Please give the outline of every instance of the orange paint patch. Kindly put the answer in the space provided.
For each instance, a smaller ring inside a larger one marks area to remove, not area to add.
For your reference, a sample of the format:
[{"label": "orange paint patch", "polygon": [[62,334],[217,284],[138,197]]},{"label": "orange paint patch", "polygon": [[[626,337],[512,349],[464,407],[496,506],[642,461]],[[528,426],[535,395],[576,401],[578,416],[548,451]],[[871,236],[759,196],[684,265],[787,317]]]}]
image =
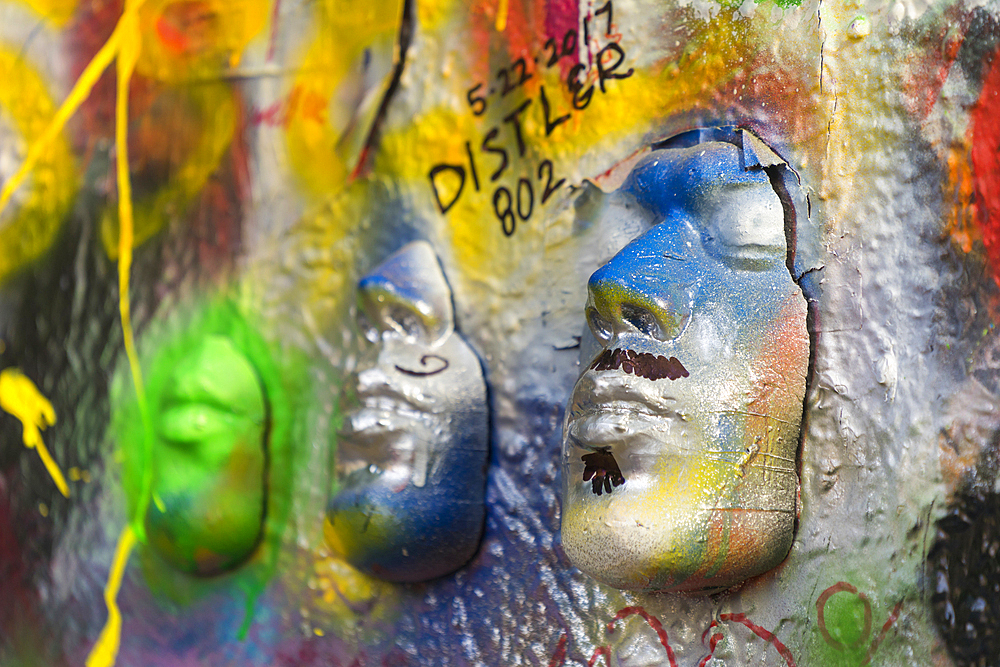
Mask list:
[{"label": "orange paint patch", "polygon": [[156,22],[156,33],[162,43],[172,52],[176,54],[182,53],[190,49],[191,41],[178,28],[161,16]]}]

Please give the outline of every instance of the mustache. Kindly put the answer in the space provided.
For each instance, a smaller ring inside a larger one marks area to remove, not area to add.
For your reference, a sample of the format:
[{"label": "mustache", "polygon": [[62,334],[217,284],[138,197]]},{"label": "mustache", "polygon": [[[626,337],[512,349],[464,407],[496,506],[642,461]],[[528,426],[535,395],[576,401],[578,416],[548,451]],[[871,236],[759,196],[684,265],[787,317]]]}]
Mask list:
[{"label": "mustache", "polygon": [[607,349],[597,357],[591,365],[589,369],[597,371],[621,369],[625,373],[631,374],[651,380],[667,379],[674,380],[689,376],[689,372],[676,357],[668,358],[647,353],[638,353],[630,349],[618,348],[612,351]]}]

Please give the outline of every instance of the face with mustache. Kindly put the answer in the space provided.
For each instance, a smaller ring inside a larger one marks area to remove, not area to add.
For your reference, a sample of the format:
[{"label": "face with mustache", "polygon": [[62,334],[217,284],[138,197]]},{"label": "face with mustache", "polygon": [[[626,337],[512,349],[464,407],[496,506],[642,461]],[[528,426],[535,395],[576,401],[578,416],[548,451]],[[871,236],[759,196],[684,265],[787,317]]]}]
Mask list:
[{"label": "face with mustache", "polygon": [[406,245],[358,283],[359,325],[369,344],[342,400],[343,422],[338,438],[338,476],[342,486],[327,508],[326,538],[331,547],[355,567],[384,579],[394,581],[422,581],[446,574],[464,565],[476,551],[483,528],[485,479],[488,450],[488,419],[485,384],[478,358],[454,329],[451,294],[431,246],[423,241]]},{"label": "face with mustache", "polygon": [[733,143],[708,142],[685,148],[656,150],[635,167],[618,194],[652,215],[656,224],[590,277],[586,313],[590,329],[604,349],[590,360],[574,388],[564,424],[562,537],[564,549],[576,567],[616,588],[649,591],[702,591],[733,586],[782,562],[791,547],[797,510],[796,456],[809,355],[805,298],[787,269],[783,206],[769,178],[779,166],[762,167],[750,152]]}]

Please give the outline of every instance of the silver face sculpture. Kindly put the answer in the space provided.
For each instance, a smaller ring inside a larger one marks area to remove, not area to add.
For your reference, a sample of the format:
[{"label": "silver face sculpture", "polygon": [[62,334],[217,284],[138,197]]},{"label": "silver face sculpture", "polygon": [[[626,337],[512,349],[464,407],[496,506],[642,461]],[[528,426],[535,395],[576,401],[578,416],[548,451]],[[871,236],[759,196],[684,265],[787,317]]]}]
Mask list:
[{"label": "silver face sculpture", "polygon": [[786,266],[785,212],[772,180],[787,168],[752,134],[736,132],[743,144],[712,141],[684,148],[656,150],[634,168],[618,194],[653,216],[654,226],[591,276],[586,314],[590,329],[603,348],[595,358],[584,359],[585,369],[574,388],[564,424],[562,534],[563,546],[574,566],[616,588],[647,591],[709,591],[733,586],[782,562],[791,547],[797,511],[796,457],[809,356],[805,298]]},{"label": "silver face sculpture", "polygon": [[339,489],[328,508],[326,536],[330,546],[356,568],[390,581],[422,581],[446,574],[464,565],[477,550],[484,524],[485,475],[488,453],[488,413],[485,384],[479,360],[465,341],[455,332],[451,294],[431,245],[420,241],[406,245],[358,283],[358,325],[368,344],[342,402],[343,421],[337,444]]}]

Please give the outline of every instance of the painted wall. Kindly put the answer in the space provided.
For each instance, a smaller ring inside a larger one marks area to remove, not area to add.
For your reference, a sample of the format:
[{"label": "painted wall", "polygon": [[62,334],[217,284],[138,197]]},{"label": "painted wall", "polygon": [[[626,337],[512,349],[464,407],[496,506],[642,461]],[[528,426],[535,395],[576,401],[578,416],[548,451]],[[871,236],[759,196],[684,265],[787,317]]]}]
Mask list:
[{"label": "painted wall", "polygon": [[[994,2],[897,2],[549,0],[379,0],[375,2],[6,0],[0,7],[0,365],[0,663],[4,665],[775,665],[964,665],[1000,654],[997,554],[998,294],[1000,275],[1000,96],[1000,5]],[[798,460],[802,507],[790,556],[779,567],[731,591],[711,596],[627,593],[600,584],[569,565],[559,538],[560,443],[566,402],[590,350],[583,311],[588,277],[645,228],[642,221],[606,215],[606,199],[653,144],[684,130],[738,124],[765,140],[799,175],[807,213],[795,229],[797,248],[810,262],[801,284],[810,301],[811,367]],[[468,566],[430,583],[389,584],[356,571],[331,551],[322,532],[328,499],[335,493],[340,396],[360,357],[355,305],[357,281],[407,242],[429,240],[452,290],[456,326],[482,361],[491,413],[485,537]],[[142,481],[150,459],[141,434],[152,407],[136,393],[156,394],[156,355],[223,321],[247,334],[245,354],[274,371],[264,382],[277,412],[264,534],[249,561],[225,574],[202,578],[173,569],[152,548],[134,518],[155,500]]]}]

